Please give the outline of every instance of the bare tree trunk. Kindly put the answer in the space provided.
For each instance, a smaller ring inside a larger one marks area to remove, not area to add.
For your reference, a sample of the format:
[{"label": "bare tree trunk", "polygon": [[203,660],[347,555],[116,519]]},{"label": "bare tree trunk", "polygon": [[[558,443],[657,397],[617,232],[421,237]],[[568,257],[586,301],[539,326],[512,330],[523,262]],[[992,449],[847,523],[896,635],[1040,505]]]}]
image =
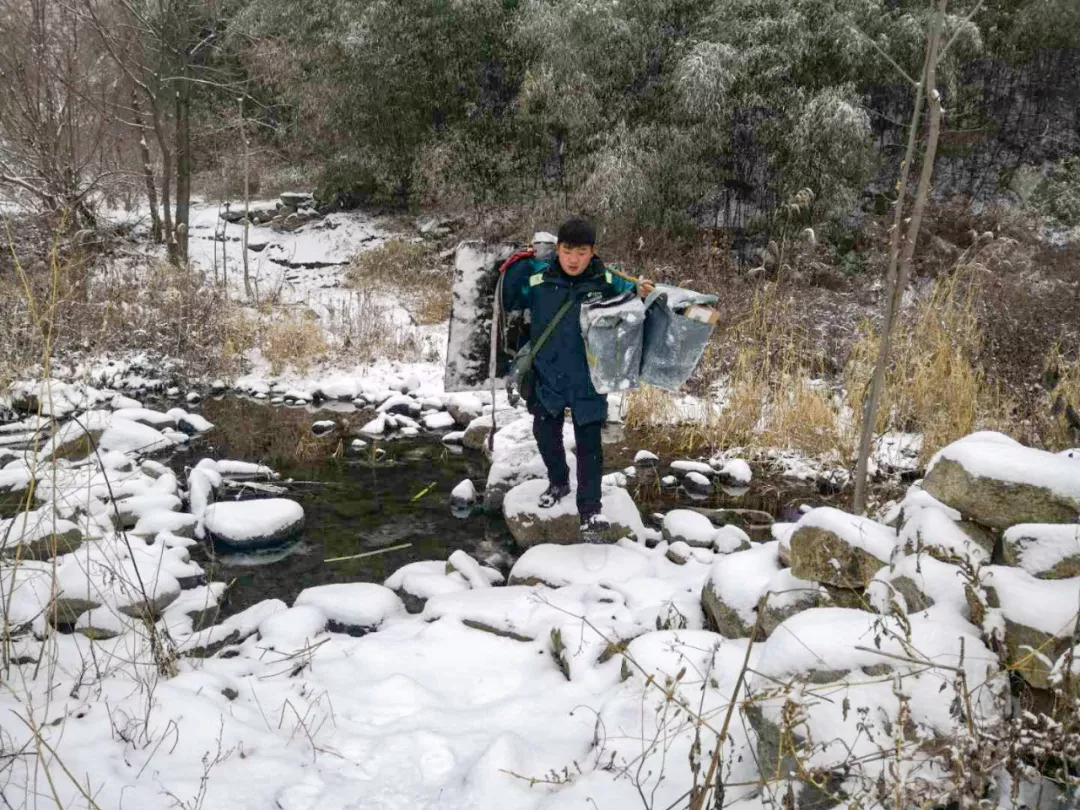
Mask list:
[{"label": "bare tree trunk", "polygon": [[242,97],[238,102],[240,118],[240,124],[243,148],[244,186],[244,213],[242,243],[242,257],[245,294],[248,300],[252,300],[252,292],[249,269],[248,242],[249,231],[250,175],[250,159],[249,145],[244,116]]},{"label": "bare tree trunk", "polygon": [[[905,158],[902,168],[890,248],[890,263],[887,281],[887,293],[878,358],[865,404],[855,478],[853,510],[857,515],[865,511],[868,462],[875,430],[877,413],[883,391],[889,358],[892,328],[909,276],[917,238],[929,193],[941,122],[940,96],[936,88],[936,71],[944,18],[948,0],[937,0],[935,15],[932,19],[922,80],[918,86]],[[908,180],[915,153],[924,94],[930,101],[930,127],[911,219],[908,226],[902,251],[900,245],[900,232],[904,223],[903,210]]]},{"label": "bare tree trunk", "polygon": [[177,253],[175,231],[172,217],[171,196],[171,184],[173,168],[172,153],[159,115],[155,111],[154,120],[155,132],[161,154],[161,193],[163,236],[168,249],[169,262],[177,264]]},{"label": "bare tree trunk", "polygon": [[187,72],[186,67],[177,86],[175,115],[176,169],[176,225],[177,259],[180,264],[187,264],[188,258],[189,220],[192,164],[190,149],[190,100],[191,86],[186,76]]},{"label": "bare tree trunk", "polygon": [[133,89],[132,94],[132,106],[136,119],[139,123],[140,133],[139,149],[142,160],[145,185],[152,226],[151,231],[151,237],[154,242],[159,243],[163,240],[162,222],[158,205],[156,185],[154,177],[151,155],[147,139],[149,128],[143,120],[138,99],[138,92]]}]

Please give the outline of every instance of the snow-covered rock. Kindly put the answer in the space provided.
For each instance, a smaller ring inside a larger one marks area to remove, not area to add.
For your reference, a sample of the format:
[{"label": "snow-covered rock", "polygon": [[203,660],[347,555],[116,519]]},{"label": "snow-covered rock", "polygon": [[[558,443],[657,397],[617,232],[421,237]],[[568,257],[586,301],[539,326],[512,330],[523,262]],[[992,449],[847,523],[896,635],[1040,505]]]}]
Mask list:
[{"label": "snow-covered rock", "polygon": [[748,487],[752,481],[752,471],[749,464],[745,460],[739,459],[731,459],[724,463],[717,473],[717,478],[723,483],[731,487]]},{"label": "snow-covered rock", "polygon": [[690,471],[683,477],[682,482],[683,487],[690,496],[701,498],[707,496],[712,490],[712,482],[705,474],[695,471]]},{"label": "snow-covered rock", "polygon": [[1004,560],[1007,564],[1017,566],[1039,579],[1057,579],[1080,577],[1080,524],[1022,524],[1008,529],[1003,536],[1003,550]]},{"label": "snow-covered rock", "polygon": [[687,562],[695,557],[695,550],[686,543],[681,541],[677,541],[669,544],[664,556],[670,561],[678,565],[685,565]]},{"label": "snow-covered rock", "polygon": [[825,603],[828,595],[817,583],[797,578],[790,570],[781,566],[778,555],[779,542],[773,541],[753,546],[717,559],[702,590],[702,606],[711,627],[727,638],[751,637],[758,622],[758,609],[761,599],[767,595],[766,610],[759,627],[759,638],[766,638],[785,620],[796,613]]},{"label": "snow-covered rock", "polygon": [[949,621],[958,617],[969,621],[971,615],[961,569],[929,554],[909,554],[900,557],[878,571],[866,589],[866,598],[876,611],[886,615],[897,609],[906,614],[924,613],[928,617]]},{"label": "snow-covered rock", "polygon": [[255,479],[259,478],[273,480],[280,478],[279,474],[269,467],[257,463],[226,459],[216,460],[205,458],[196,463],[196,468],[212,470],[222,477],[232,479]]},{"label": "snow-covered rock", "polygon": [[627,606],[627,599],[620,591],[589,585],[572,585],[557,589],[541,586],[510,585],[505,587],[478,591],[473,590],[433,597],[426,604],[421,617],[427,621],[458,621],[468,627],[523,642],[550,638],[552,631],[565,627],[576,628],[575,643],[588,644],[593,661],[598,658],[607,644],[598,637],[586,639],[593,634],[582,626],[582,618],[588,619],[594,626],[609,630],[612,638],[628,639],[638,635],[645,629]]},{"label": "snow-covered rock", "polygon": [[250,551],[279,545],[297,537],[305,522],[303,508],[295,501],[279,498],[244,501],[229,501],[211,504],[206,508],[200,528],[216,542],[229,549]]},{"label": "snow-covered rock", "polygon": [[957,522],[945,511],[935,506],[914,510],[903,525],[899,534],[899,540],[906,551],[913,553],[925,552],[947,561],[953,557],[968,561],[972,566],[989,562],[994,549],[995,541],[994,535],[977,524]]},{"label": "snow-covered rock", "polygon": [[355,378],[347,376],[337,376],[320,381],[318,388],[319,393],[327,399],[343,402],[349,402],[357,398],[361,392],[360,382]]},{"label": "snow-covered rock", "polygon": [[789,546],[792,573],[799,578],[821,582],[842,588],[861,588],[868,584],[876,572],[890,560],[897,546],[897,534],[888,527],[866,518],[851,515],[831,507],[821,507],[808,512],[800,518],[791,534]]},{"label": "snow-covered rock", "polygon": [[410,416],[420,415],[421,409],[421,405],[417,400],[406,394],[398,394],[390,397],[377,407],[377,411],[380,413],[400,414]]},{"label": "snow-covered rock", "polygon": [[450,497],[450,504],[453,509],[465,509],[475,504],[477,500],[477,494],[475,486],[471,479],[464,479],[453,488]]},{"label": "snow-covered rock", "polygon": [[704,475],[711,475],[715,472],[711,466],[705,462],[689,460],[677,460],[670,463],[670,468],[680,474],[685,474],[691,472],[695,472]]},{"label": "snow-covered rock", "polygon": [[1080,481],[1074,460],[1048,452],[1025,447],[1003,434],[981,431],[961,439],[940,450],[930,462],[922,487],[926,492],[980,524],[999,530],[1026,523],[1074,523],[1080,516]]},{"label": "snow-covered rock", "polygon": [[482,415],[484,408],[483,404],[479,397],[474,394],[466,393],[455,393],[447,395],[446,406],[448,411],[452,416],[456,424],[463,428],[467,427],[473,420]]},{"label": "snow-covered rock", "polygon": [[656,468],[659,464],[659,457],[654,453],[645,449],[641,449],[636,452],[633,462],[635,467],[648,468]]},{"label": "snow-covered rock", "polygon": [[121,528],[131,528],[137,524],[138,520],[144,516],[165,511],[177,512],[182,504],[177,495],[155,494],[136,495],[115,501],[113,507]]},{"label": "snow-covered rock", "polygon": [[389,588],[378,584],[358,583],[336,583],[308,588],[301,591],[295,602],[296,606],[310,605],[319,609],[328,620],[328,629],[333,632],[343,632],[357,637],[378,629],[387,620],[405,613],[404,605],[398,595]]},{"label": "snow-covered rock", "polygon": [[135,421],[123,419],[116,419],[104,430],[98,442],[98,448],[102,450],[113,450],[134,455],[144,455],[172,449],[175,443],[158,430]]},{"label": "snow-covered rock", "polygon": [[445,570],[447,575],[459,574],[463,577],[472,589],[485,589],[504,582],[504,576],[494,569],[480,564],[463,550],[458,549],[451,553],[446,563]]},{"label": "snow-covered rock", "polygon": [[438,411],[424,416],[422,420],[423,426],[428,430],[445,430],[454,426],[455,422],[454,417],[449,413],[445,411]]},{"label": "snow-covered rock", "polygon": [[213,429],[213,424],[204,417],[199,414],[183,411],[178,409],[167,412],[171,415],[175,416],[178,429],[185,433],[193,435],[206,433]]},{"label": "snow-covered rock", "polygon": [[445,561],[419,561],[407,564],[396,571],[384,582],[385,586],[393,590],[401,599],[408,613],[413,614],[422,612],[427,600],[435,596],[470,590],[469,582],[458,572],[447,573]]},{"label": "snow-covered rock", "polygon": [[664,517],[662,528],[664,539],[670,543],[677,542],[684,542],[692,547],[705,548],[712,548],[717,529],[707,517],[695,511],[684,509],[676,509],[667,513]]},{"label": "snow-covered rock", "polygon": [[[838,608],[813,608],[786,619],[768,638],[754,664],[748,690],[754,701],[745,714],[757,733],[758,762],[763,779],[798,768],[791,750],[802,750],[801,766],[828,772],[842,768],[848,789],[870,789],[892,764],[880,757],[879,740],[913,749],[935,740],[945,744],[955,732],[956,718],[951,707],[957,703],[971,707],[972,722],[994,724],[1002,719],[1008,696],[1007,680],[1000,676],[997,658],[971,629],[914,616],[906,622],[861,611]],[[809,806],[816,801],[835,802],[836,796],[804,784],[799,806]],[[912,772],[934,778],[937,774],[933,764],[912,760]],[[964,682],[951,670],[935,668],[934,664],[963,668]],[[793,698],[798,708],[798,720],[793,723],[790,714]],[[777,684],[791,684],[791,689],[777,689]]]},{"label": "snow-covered rock", "polygon": [[22,559],[47,560],[55,556],[70,553],[78,549],[83,540],[83,533],[76,524],[71,521],[60,518],[51,507],[42,507],[36,510],[28,510],[6,519],[0,519],[0,556],[18,556]]},{"label": "snow-covered rock", "polygon": [[131,531],[134,535],[153,537],[164,531],[183,538],[193,538],[198,518],[193,514],[163,510],[149,512],[139,517]]},{"label": "snow-covered rock", "polygon": [[751,539],[745,531],[737,526],[729,524],[718,528],[713,539],[713,548],[717,553],[728,554],[750,548],[752,544]]},{"label": "snow-covered rock", "polygon": [[521,420],[521,415],[517,410],[509,408],[496,410],[494,420],[490,414],[481,415],[470,421],[465,429],[462,442],[465,447],[474,450],[483,450],[491,432],[493,421],[497,432],[514,422]]},{"label": "snow-covered rock", "polygon": [[541,584],[556,588],[572,585],[579,585],[621,582],[648,575],[652,567],[648,556],[638,549],[619,545],[596,545],[590,544],[564,545],[540,544],[530,548],[518,559],[510,573],[510,585],[534,585]]},{"label": "snow-covered rock", "polygon": [[[538,498],[548,486],[547,479],[537,479],[519,484],[508,492],[503,503],[503,511],[512,535],[519,546],[526,547],[542,543],[575,543],[579,541],[580,521],[576,506],[574,489],[558,503],[546,510],[538,505]],[[614,487],[602,493],[602,510],[611,523],[611,528],[604,533],[603,538],[607,543],[628,535],[635,538],[643,537],[644,526],[632,498],[625,489]]]},{"label": "snow-covered rock", "polygon": [[260,648],[286,653],[291,653],[309,647],[326,629],[329,619],[316,605],[298,605],[282,611],[273,613],[261,621],[258,627],[259,641]]},{"label": "snow-covered rock", "polygon": [[197,518],[202,518],[206,509],[215,499],[215,495],[221,484],[221,476],[214,470],[196,467],[188,474],[188,498],[191,514]]},{"label": "snow-covered rock", "polygon": [[380,414],[363,425],[359,430],[360,433],[372,438],[377,438],[382,436],[390,429],[387,414]]},{"label": "snow-covered rock", "polygon": [[311,429],[314,436],[319,437],[325,436],[333,432],[337,428],[337,423],[332,420],[317,420],[312,425]]},{"label": "snow-covered rock", "polygon": [[1080,610],[1080,578],[1044,580],[1036,578],[1023,569],[1006,566],[989,566],[981,572],[982,589],[986,595],[986,605],[976,603],[972,605],[973,618],[991,632],[1003,636],[1005,663],[1020,674],[1032,687],[1048,689],[1050,672],[1056,659],[1070,644],[1076,625],[1076,618]]},{"label": "snow-covered rock", "polygon": [[121,408],[115,411],[113,416],[118,419],[124,419],[136,422],[158,430],[168,427],[173,428],[177,427],[177,421],[175,417],[165,413],[145,408],[134,407],[132,408]]}]

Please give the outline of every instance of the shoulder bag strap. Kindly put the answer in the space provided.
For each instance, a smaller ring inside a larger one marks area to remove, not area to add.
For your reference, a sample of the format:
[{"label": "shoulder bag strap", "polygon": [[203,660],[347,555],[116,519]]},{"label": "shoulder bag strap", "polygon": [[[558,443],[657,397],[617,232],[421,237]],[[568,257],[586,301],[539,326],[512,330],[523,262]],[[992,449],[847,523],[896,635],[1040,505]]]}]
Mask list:
[{"label": "shoulder bag strap", "polygon": [[529,353],[530,362],[535,359],[536,355],[564,316],[574,304],[575,299],[572,295],[560,308],[537,340],[536,344],[532,347]]}]

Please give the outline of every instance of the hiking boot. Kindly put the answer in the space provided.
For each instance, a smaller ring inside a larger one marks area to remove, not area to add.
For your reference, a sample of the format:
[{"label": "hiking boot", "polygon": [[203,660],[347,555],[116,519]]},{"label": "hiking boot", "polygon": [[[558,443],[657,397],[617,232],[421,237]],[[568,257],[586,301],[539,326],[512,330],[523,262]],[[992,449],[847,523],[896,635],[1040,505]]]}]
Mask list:
[{"label": "hiking boot", "polygon": [[596,543],[605,542],[605,534],[611,529],[611,522],[601,511],[595,511],[581,515],[580,536],[581,542],[590,543]]},{"label": "hiking boot", "polygon": [[558,485],[556,484],[549,484],[548,488],[538,497],[538,506],[545,509],[550,508],[557,504],[561,499],[569,494],[571,490],[569,484]]}]

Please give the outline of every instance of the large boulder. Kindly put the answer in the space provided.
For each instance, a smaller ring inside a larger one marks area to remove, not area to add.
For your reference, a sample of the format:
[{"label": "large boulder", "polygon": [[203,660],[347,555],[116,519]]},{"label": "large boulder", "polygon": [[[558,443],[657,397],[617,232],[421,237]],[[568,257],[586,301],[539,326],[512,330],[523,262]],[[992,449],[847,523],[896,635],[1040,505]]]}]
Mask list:
[{"label": "large boulder", "polygon": [[59,555],[76,551],[83,542],[83,534],[76,524],[51,514],[51,509],[44,508],[21,513],[10,519],[0,519],[0,557],[18,557],[25,560],[47,560]]},{"label": "large boulder", "polygon": [[1039,579],[1058,579],[1080,577],[1080,524],[1022,524],[1006,530],[1003,539],[1003,557],[1006,564],[1019,567]]},{"label": "large boulder", "polygon": [[[880,775],[880,741],[884,739],[912,750],[924,745],[948,745],[956,728],[954,716],[947,709],[953,703],[964,705],[976,725],[1000,723],[1006,706],[998,688],[972,688],[968,696],[952,670],[941,670],[920,662],[924,660],[962,668],[968,684],[985,684],[999,669],[997,658],[972,630],[920,617],[905,620],[840,608],[817,608],[801,612],[785,621],[763,644],[748,681],[745,715],[756,732],[759,773],[767,781],[779,774],[805,774],[812,762],[813,778],[803,780],[795,803],[797,810],[835,807],[853,786],[874,785]],[[911,649],[917,650],[920,661],[912,660]]]},{"label": "large boulder", "polygon": [[243,501],[229,501],[211,504],[205,508],[200,535],[209,535],[216,544],[233,551],[252,551],[279,546],[297,537],[304,524],[304,509],[296,502],[281,498]]},{"label": "large boulder", "polygon": [[790,536],[789,551],[792,572],[797,578],[820,582],[840,588],[852,589],[865,587],[879,569],[888,563],[897,546],[897,535],[892,529],[869,519],[848,514],[831,507],[821,507],[808,512],[800,518]]},{"label": "large boulder", "polygon": [[[1050,688],[1050,675],[1056,659],[1080,640],[1075,637],[1076,618],[1080,608],[1080,578],[1051,580],[1037,579],[1022,569],[1005,566],[992,566],[984,569],[982,580],[986,605],[972,605],[974,619],[1004,627],[1004,663],[1012,670],[1019,673],[1029,685],[1040,690]],[[995,622],[994,613],[1001,620]]]},{"label": "large boulder", "polygon": [[319,609],[328,619],[328,629],[332,632],[341,632],[358,637],[378,629],[387,620],[405,613],[405,607],[400,597],[390,588],[372,583],[353,582],[349,583],[336,583],[308,588],[301,591],[295,602],[296,606],[310,605]]},{"label": "large boulder", "polygon": [[[580,541],[580,519],[576,507],[574,489],[556,505],[546,509],[539,507],[538,499],[548,486],[547,479],[537,479],[519,484],[507,493],[503,503],[503,510],[510,531],[519,547],[527,547],[542,543],[575,543]],[[602,495],[602,510],[611,523],[611,528],[602,534],[602,541],[613,542],[622,537],[643,537],[644,526],[631,496],[622,488],[610,487]]]},{"label": "large boulder", "polygon": [[938,452],[931,461],[922,488],[932,496],[980,524],[999,530],[1026,523],[1064,523],[1076,521],[1080,514],[1080,475],[1076,475],[1076,462],[1066,457],[1026,447],[1001,434],[981,431],[957,441]]},{"label": "large boulder", "polygon": [[[702,589],[701,602],[709,626],[727,638],[754,637],[759,640],[768,637],[777,626],[795,613],[824,604],[828,597],[817,583],[797,579],[790,570],[782,567],[778,558],[779,542],[771,541],[717,559]],[[758,610],[761,599],[767,595],[765,613],[758,626]],[[754,630],[756,625],[759,629],[755,637]]]},{"label": "large boulder", "polygon": [[635,548],[625,548],[617,545],[599,547],[587,544],[573,546],[541,544],[529,548],[519,559],[510,571],[509,585],[546,585],[552,588],[558,588],[570,585],[598,585],[602,583],[620,583],[650,575],[650,558]]}]

